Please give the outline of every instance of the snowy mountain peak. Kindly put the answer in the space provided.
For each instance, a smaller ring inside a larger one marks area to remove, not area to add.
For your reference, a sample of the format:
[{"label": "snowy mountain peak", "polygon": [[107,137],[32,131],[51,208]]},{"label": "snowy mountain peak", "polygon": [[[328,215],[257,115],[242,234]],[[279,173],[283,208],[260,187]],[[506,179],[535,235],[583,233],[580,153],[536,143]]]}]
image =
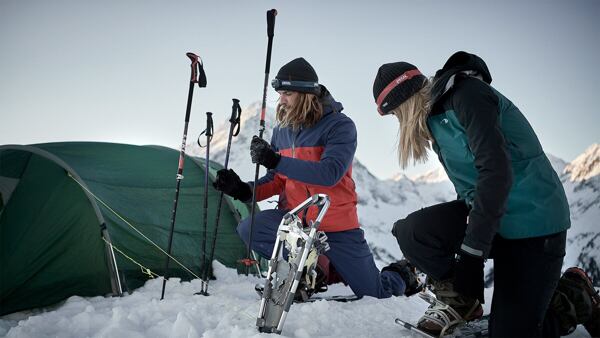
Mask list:
[{"label": "snowy mountain peak", "polygon": [[[262,105],[260,101],[255,101],[243,108],[242,107],[242,111],[241,120],[244,121],[252,118],[259,117]],[[269,110],[269,107],[267,107],[267,110]]]},{"label": "snowy mountain peak", "polygon": [[[233,139],[233,142],[238,142],[242,140],[250,139],[253,135],[258,134],[259,130],[260,115],[261,107],[261,102],[256,101],[242,109],[240,120],[240,131],[238,136]],[[211,144],[211,148],[216,152],[223,150],[226,146],[230,128],[229,113],[226,120],[220,121],[215,121],[216,126]],[[269,141],[270,137],[270,130],[275,126],[275,120],[274,109],[267,106],[265,119],[266,129],[263,138]],[[190,152],[194,155],[199,155],[205,151],[196,149],[195,143],[189,144],[194,151]]]},{"label": "snowy mountain peak", "polygon": [[[241,118],[240,117],[241,125],[241,134],[245,131],[253,133],[257,133],[259,129],[260,117],[262,106],[261,102],[256,101],[242,109]],[[265,119],[266,129],[270,130],[274,128],[276,123],[275,116],[275,112],[274,108],[267,106],[266,109]]]},{"label": "snowy mountain peak", "polygon": [[409,176],[401,172],[396,174],[391,177],[391,180],[397,182],[403,180],[408,180],[412,181],[416,183],[437,183],[446,181],[450,181],[445,171],[442,167],[440,167],[435,169],[428,171],[422,174],[413,175]]},{"label": "snowy mountain peak", "polygon": [[411,180],[405,173],[401,172],[394,175],[390,178],[393,181],[407,180],[405,179]]},{"label": "snowy mountain peak", "polygon": [[436,183],[445,181],[449,180],[449,179],[444,169],[440,167],[441,168],[438,168],[412,178],[413,181],[423,183]]},{"label": "snowy mountain peak", "polygon": [[565,167],[564,173],[569,174],[571,181],[580,181],[587,180],[595,176],[600,174],[600,144],[594,143],[583,153]]}]

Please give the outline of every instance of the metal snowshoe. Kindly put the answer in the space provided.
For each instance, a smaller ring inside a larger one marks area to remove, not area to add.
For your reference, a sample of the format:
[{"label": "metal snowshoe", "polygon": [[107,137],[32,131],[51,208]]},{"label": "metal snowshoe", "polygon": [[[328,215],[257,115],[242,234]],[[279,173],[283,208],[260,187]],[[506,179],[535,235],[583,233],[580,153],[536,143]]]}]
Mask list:
[{"label": "metal snowshoe", "polygon": [[[318,256],[329,249],[326,239],[325,233],[316,231],[320,224],[330,204],[329,196],[323,194],[316,194],[299,205],[284,216],[279,226],[277,236],[273,250],[272,256],[270,260],[261,300],[258,318],[256,324],[259,332],[275,333],[280,334],[286,317],[295,298],[300,297],[307,299],[311,296],[315,289],[317,277],[316,269]],[[316,206],[320,209],[316,220],[305,228],[298,214],[312,206]],[[283,250],[287,251],[287,258],[286,258]]]}]

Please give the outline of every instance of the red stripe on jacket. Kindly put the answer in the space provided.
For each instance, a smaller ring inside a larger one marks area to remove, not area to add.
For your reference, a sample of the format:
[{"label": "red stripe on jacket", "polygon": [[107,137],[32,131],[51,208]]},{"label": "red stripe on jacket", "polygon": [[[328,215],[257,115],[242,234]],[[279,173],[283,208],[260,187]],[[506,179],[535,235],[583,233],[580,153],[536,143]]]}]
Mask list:
[{"label": "red stripe on jacket", "polygon": [[[355,190],[355,184],[352,178],[352,165],[338,182],[332,186],[324,186],[304,183],[296,180],[291,179],[281,174],[276,173],[272,181],[257,186],[257,200],[263,200],[274,195],[280,195],[280,201],[285,203],[279,207],[287,209],[292,209],[312,195],[320,193],[327,194],[330,198],[331,203],[329,209],[321,223],[319,230],[330,232],[335,232],[353,229],[360,227],[357,214],[357,196]],[[280,156],[291,157],[302,160],[316,162],[320,161],[324,147],[295,147],[293,153],[291,148],[283,149],[279,151]],[[318,212],[318,208],[312,206],[308,211],[306,218],[307,222],[316,219]]]}]

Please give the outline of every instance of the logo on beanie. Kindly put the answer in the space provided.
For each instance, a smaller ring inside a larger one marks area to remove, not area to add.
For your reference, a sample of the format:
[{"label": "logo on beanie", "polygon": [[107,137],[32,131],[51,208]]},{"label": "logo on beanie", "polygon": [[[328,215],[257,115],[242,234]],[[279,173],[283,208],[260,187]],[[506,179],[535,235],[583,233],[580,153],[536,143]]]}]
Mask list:
[{"label": "logo on beanie", "polygon": [[403,82],[409,78],[409,76],[405,73],[400,76],[400,77],[395,80],[396,84],[399,84]]}]

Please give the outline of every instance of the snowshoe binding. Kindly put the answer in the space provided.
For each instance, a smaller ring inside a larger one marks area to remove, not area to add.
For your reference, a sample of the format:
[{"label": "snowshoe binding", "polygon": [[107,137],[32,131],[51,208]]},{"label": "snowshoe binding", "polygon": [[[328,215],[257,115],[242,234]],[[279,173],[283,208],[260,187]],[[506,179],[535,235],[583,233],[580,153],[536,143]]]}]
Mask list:
[{"label": "snowshoe binding", "polygon": [[435,280],[430,277],[428,285],[432,292],[423,292],[418,295],[430,304],[430,306],[418,322],[418,327],[425,331],[442,336],[453,331],[456,327],[461,326],[468,322],[481,318],[483,314],[483,309],[479,301],[475,298],[467,297],[460,294],[454,290],[453,281],[449,279],[443,280]]},{"label": "snowshoe binding", "polygon": [[417,327],[426,332],[440,337],[453,332],[456,329],[464,325],[468,322],[481,318],[483,314],[483,310],[481,304],[476,300],[465,300],[460,303],[453,306],[443,302],[431,294],[426,292],[420,292],[419,297],[431,304],[423,316],[418,321]]},{"label": "snowshoe binding", "polygon": [[480,302],[473,303],[467,312],[461,307],[454,308],[440,300],[428,290],[417,293],[420,298],[429,303],[429,307],[425,312],[416,325],[410,323],[399,318],[396,318],[396,324],[402,325],[406,329],[417,333],[425,337],[435,338],[449,336],[457,338],[465,338],[488,337],[487,321],[489,316],[482,316],[483,312]]},{"label": "snowshoe binding", "polygon": [[452,290],[452,286],[448,284],[451,281],[443,281],[439,282],[433,281],[433,294],[428,288],[418,293],[419,297],[431,305],[419,320],[416,326],[399,318],[396,319],[396,323],[411,331],[415,332],[427,337],[442,337],[451,335],[453,337],[486,337],[488,333],[487,324],[487,317],[483,316],[483,310],[481,304],[475,299],[471,299],[463,297]]}]

